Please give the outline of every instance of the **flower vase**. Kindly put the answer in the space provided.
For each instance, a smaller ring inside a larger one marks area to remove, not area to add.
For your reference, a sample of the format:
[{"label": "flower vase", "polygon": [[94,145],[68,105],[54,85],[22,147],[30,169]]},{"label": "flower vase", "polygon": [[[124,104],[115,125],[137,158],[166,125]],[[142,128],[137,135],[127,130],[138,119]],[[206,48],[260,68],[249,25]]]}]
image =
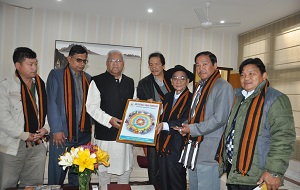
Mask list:
[{"label": "flower vase", "polygon": [[89,190],[89,185],[91,177],[91,175],[84,172],[78,174],[79,180],[79,190]]}]

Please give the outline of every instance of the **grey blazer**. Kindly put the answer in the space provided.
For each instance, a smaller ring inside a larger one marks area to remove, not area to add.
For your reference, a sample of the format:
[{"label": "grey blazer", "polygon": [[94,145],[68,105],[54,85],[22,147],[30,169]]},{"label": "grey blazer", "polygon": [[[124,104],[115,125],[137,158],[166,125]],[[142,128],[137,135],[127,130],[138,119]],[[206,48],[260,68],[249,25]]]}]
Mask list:
[{"label": "grey blazer", "polygon": [[204,121],[199,123],[189,124],[191,137],[195,137],[200,135],[204,136],[203,140],[200,145],[198,153],[197,164],[208,165],[219,165],[214,159],[221,137],[226,126],[232,105],[234,97],[232,86],[228,82],[221,78],[219,78],[215,83],[212,88],[205,106],[205,110]]}]

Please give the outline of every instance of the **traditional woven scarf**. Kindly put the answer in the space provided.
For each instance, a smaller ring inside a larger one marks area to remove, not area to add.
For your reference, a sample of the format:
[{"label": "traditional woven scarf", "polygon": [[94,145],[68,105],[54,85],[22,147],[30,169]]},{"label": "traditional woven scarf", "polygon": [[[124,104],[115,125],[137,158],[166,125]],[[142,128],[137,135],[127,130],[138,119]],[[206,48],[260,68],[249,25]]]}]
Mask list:
[{"label": "traditional woven scarf", "polygon": [[[221,76],[219,72],[219,70],[216,70],[208,79],[204,85],[202,89],[202,90],[199,102],[198,103],[195,110],[196,114],[195,113],[194,117],[191,117],[191,112],[189,115],[189,119],[188,117],[189,124],[197,123],[200,122],[204,121],[205,107],[206,102],[209,96],[211,90],[214,85],[214,84]],[[194,93],[194,97],[196,94],[197,93]]]},{"label": "traditional woven scarf", "polygon": [[25,132],[36,133],[36,131],[44,126],[47,108],[46,92],[45,88],[45,84],[43,80],[37,75],[36,75],[34,79],[36,83],[31,85],[36,85],[36,89],[38,97],[38,108],[37,106],[32,94],[31,94],[30,90],[21,77],[17,70],[15,71],[16,75],[19,79],[21,83],[21,97],[23,109],[24,117],[24,130]]},{"label": "traditional woven scarf", "polygon": [[[78,126],[76,126],[76,113],[75,104],[76,106],[75,99],[75,88],[73,78],[70,70],[69,65],[67,65],[64,70],[64,96],[66,115],[67,119],[68,131],[69,135],[68,136],[69,141],[71,141],[76,134],[76,131]],[[83,71],[81,74],[82,78],[83,98],[82,110],[81,115],[80,126],[80,131],[82,132],[85,130],[90,130],[91,128],[89,119],[88,115],[86,111],[86,103],[87,93],[89,85],[89,82],[84,73]]]},{"label": "traditional woven scarf", "polygon": [[[195,113],[193,117],[191,115],[191,111],[189,112],[189,116],[188,120],[189,124],[197,123],[200,122],[204,121],[205,108],[206,102],[209,96],[210,92],[213,87],[215,83],[221,76],[219,72],[219,70],[216,70],[208,79],[201,90],[201,95],[197,105],[195,109]],[[195,137],[191,137],[189,134],[185,146],[182,152],[179,162],[183,163],[184,167],[189,168],[193,170],[195,167],[196,162],[198,153],[198,148],[204,137],[202,136]],[[193,99],[197,95],[195,91]],[[196,90],[199,87],[197,86]]]},{"label": "traditional woven scarf", "polygon": [[[180,117],[180,114],[185,106],[185,105],[187,102],[189,96],[189,92],[188,89],[185,89],[183,93],[180,96],[173,107],[168,111],[166,110],[168,106],[169,106],[167,102],[165,106],[164,104],[164,110],[163,114],[161,118],[161,121],[165,121],[164,120],[168,121],[172,118],[177,119]],[[170,116],[167,118],[165,118],[165,114],[166,115]]]},{"label": "traditional woven scarf", "polygon": [[[151,75],[152,77],[153,83],[155,88],[158,93],[161,100],[162,102],[164,99],[164,94],[161,90],[159,86],[156,82],[153,75]],[[170,80],[166,80],[166,78],[164,78],[163,82],[168,92],[170,92],[173,90],[173,86],[172,88]]]},{"label": "traditional woven scarf", "polygon": [[[189,90],[187,89],[185,89],[180,96],[173,107],[171,109],[169,103],[167,103],[164,105],[164,109],[163,113],[161,117],[161,121],[167,121],[179,119],[182,112],[188,100],[189,94]],[[169,142],[171,138],[171,134],[168,134],[164,142],[162,147],[159,147],[160,142],[161,138],[159,134],[156,146],[156,150],[160,152],[159,153],[165,152],[169,153],[169,149],[167,147]],[[169,108],[169,109],[166,108],[170,107]]]},{"label": "traditional woven scarf", "polygon": [[264,87],[261,91],[252,101],[247,111],[246,118],[243,127],[243,129],[241,137],[239,144],[240,145],[238,151],[236,168],[238,172],[242,174],[242,176],[246,175],[250,169],[253,159],[254,152],[261,121],[262,116],[266,90],[269,85],[269,83],[266,79],[266,83]]}]

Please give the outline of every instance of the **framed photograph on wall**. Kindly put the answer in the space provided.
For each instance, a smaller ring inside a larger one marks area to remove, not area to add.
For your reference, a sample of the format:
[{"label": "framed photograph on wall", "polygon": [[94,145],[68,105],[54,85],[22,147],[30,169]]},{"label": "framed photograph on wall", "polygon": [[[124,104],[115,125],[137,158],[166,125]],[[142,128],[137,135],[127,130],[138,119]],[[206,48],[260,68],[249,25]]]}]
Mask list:
[{"label": "framed photograph on wall", "polygon": [[55,43],[54,67],[55,68],[65,67],[68,64],[67,57],[72,46],[76,44],[84,46],[88,52],[88,59],[89,61],[84,70],[86,72],[92,76],[98,75],[106,71],[106,65],[107,53],[111,50],[118,50],[122,52],[124,56],[124,65],[125,63],[123,74],[134,79],[135,88],[138,84],[139,79],[140,81],[141,75],[142,48],[140,47],[126,46],[106,44],[91,43],[83,42],[70,41],[56,40]]},{"label": "framed photograph on wall", "polygon": [[128,143],[146,145],[155,146],[156,140],[156,131],[155,129],[160,115],[160,111],[162,106],[162,102],[155,102],[151,103],[146,101],[139,100],[139,101],[131,99],[127,101],[127,102],[123,116],[121,126],[119,130],[118,135],[116,140],[119,142],[124,142]]}]

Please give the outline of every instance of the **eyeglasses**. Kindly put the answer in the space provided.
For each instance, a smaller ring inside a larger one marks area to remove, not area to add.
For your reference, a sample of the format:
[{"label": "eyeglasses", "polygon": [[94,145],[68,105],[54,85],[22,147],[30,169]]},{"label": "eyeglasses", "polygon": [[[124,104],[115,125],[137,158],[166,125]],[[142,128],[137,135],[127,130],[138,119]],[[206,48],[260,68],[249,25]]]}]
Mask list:
[{"label": "eyeglasses", "polygon": [[110,63],[122,63],[124,61],[120,59],[112,59],[107,61]]},{"label": "eyeglasses", "polygon": [[83,62],[85,64],[89,63],[88,62],[88,60],[87,59],[83,59],[72,57],[73,58],[77,61],[75,62],[82,63]]},{"label": "eyeglasses", "polygon": [[188,77],[180,76],[174,76],[173,75],[172,80],[177,81],[181,81],[182,82],[186,80],[187,78]]}]

